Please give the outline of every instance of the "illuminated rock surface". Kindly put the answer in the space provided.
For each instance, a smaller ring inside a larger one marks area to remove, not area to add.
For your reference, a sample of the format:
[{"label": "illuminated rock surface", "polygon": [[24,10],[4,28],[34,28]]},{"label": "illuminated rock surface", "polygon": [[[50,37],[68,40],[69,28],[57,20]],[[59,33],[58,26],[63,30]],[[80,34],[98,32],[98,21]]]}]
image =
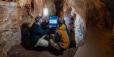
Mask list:
[{"label": "illuminated rock surface", "polygon": [[[47,7],[50,11],[49,10],[49,15],[55,15],[57,10],[55,4],[54,5],[54,0],[19,0],[11,0],[16,2],[11,2],[10,0],[6,0],[6,2],[1,2],[1,0],[0,1],[0,57],[8,57],[6,56],[13,57],[48,57],[56,57],[55,55],[52,54],[47,51],[40,52],[38,51],[26,50],[18,44],[22,43],[21,42],[21,32],[20,28],[23,23],[28,23],[30,27],[33,22],[35,17],[43,15],[43,11],[42,13],[44,7]],[[112,53],[111,49],[112,51],[111,44],[113,44],[109,42],[111,42],[111,36],[112,36],[110,31],[104,30],[104,28],[112,28],[112,24],[114,19],[113,12],[114,12],[113,8],[114,9],[112,5],[114,4],[113,0],[109,1],[103,0],[104,1],[98,0],[63,0],[61,1],[65,1],[64,2],[63,10],[67,10],[70,6],[73,10],[73,13],[76,14],[80,15],[82,19],[81,19],[84,26],[84,30],[88,33],[87,34],[86,38],[84,38],[84,45],[80,47],[77,51],[75,55],[75,57],[113,57]],[[77,49],[74,48],[66,50],[64,54],[57,57],[71,57],[73,56],[76,50]],[[93,28],[91,27],[92,25],[93,27]],[[8,56],[7,54],[8,51]],[[112,21],[111,19],[112,17]],[[68,6],[65,6],[66,5]],[[71,53],[73,54],[70,54]]]},{"label": "illuminated rock surface", "polygon": [[19,40],[21,40],[20,27],[19,29],[18,18],[17,12],[18,14],[18,12],[16,8],[16,4],[14,3],[7,3],[3,2],[2,4],[0,1],[0,57],[4,57],[1,55],[6,55],[8,50],[13,46],[20,43],[21,41]]}]

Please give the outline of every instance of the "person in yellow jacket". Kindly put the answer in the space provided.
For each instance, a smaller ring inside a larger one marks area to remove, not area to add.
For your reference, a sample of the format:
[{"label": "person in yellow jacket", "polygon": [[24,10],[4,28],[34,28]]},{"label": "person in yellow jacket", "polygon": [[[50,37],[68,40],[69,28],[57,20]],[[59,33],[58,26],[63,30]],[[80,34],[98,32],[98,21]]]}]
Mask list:
[{"label": "person in yellow jacket", "polygon": [[65,24],[64,25],[64,20],[60,19],[59,20],[59,25],[57,29],[56,30],[55,37],[55,41],[59,47],[59,48],[64,50],[68,48],[69,46],[69,37],[67,32],[67,28]]}]

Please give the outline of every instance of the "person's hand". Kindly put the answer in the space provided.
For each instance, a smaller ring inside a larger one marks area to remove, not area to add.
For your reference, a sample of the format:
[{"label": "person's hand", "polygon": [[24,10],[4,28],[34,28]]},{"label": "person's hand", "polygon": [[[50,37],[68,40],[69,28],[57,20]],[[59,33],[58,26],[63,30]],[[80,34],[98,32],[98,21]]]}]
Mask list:
[{"label": "person's hand", "polygon": [[48,26],[49,30],[52,26],[50,25]]},{"label": "person's hand", "polygon": [[58,50],[60,50],[60,48],[57,43],[54,42],[53,39],[50,39],[50,42],[51,46]]}]

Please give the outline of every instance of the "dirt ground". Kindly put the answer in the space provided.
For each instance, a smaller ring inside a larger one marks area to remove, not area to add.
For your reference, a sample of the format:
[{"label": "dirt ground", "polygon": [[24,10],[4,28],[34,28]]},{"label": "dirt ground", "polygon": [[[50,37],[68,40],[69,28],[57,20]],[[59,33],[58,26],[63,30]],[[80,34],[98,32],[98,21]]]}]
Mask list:
[{"label": "dirt ground", "polygon": [[114,36],[112,36],[112,32],[107,29],[103,28],[105,29],[100,29],[93,27],[94,28],[90,27],[88,30],[84,44],[84,45],[79,48],[78,49],[74,57],[114,57]]},{"label": "dirt ground", "polygon": [[15,46],[8,52],[8,56],[11,57],[114,57],[113,52],[114,54],[114,35],[113,37],[112,32],[106,29],[99,29],[95,28],[92,28],[88,29],[88,30],[85,41],[84,40],[84,45],[83,45],[77,49],[75,48],[71,48],[64,51],[64,53],[58,53],[57,55],[57,51],[54,51],[53,49],[49,49],[52,51],[46,50],[41,51],[33,50],[29,50],[22,47],[21,45]]},{"label": "dirt ground", "polygon": [[20,45],[14,47],[8,52],[8,56],[11,57],[74,57],[75,51],[76,53],[76,48],[71,48],[66,50],[62,53],[59,54],[58,52],[58,54],[53,52],[57,52],[55,51],[43,50],[44,51],[33,50],[29,50],[25,49]]}]

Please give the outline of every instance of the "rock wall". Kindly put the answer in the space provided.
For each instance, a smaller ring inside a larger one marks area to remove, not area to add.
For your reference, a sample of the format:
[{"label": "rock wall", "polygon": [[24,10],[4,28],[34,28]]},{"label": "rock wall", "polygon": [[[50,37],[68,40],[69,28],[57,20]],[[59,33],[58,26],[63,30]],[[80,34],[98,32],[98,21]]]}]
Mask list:
[{"label": "rock wall", "polygon": [[[43,8],[48,8],[49,13],[48,11],[49,15],[55,15],[56,11],[55,9],[54,0],[47,0],[49,1],[45,0],[20,0],[18,1],[17,2],[19,7],[20,17],[21,21],[23,22],[25,20],[24,24],[26,22],[27,22],[31,24],[33,23],[36,16],[43,16]],[[31,21],[32,21],[32,22],[31,23]]]},{"label": "rock wall", "polygon": [[[7,51],[13,46],[19,44],[20,44],[21,40],[21,35],[20,26],[24,23],[29,23],[30,25],[34,22],[34,18],[37,16],[39,16],[43,15],[43,11],[42,11],[44,7],[47,7],[49,10],[49,15],[55,15],[56,13],[54,1],[55,2],[54,0],[13,0],[11,1],[16,1],[12,3],[10,0],[5,0],[8,2],[1,2],[0,0],[0,57],[4,57],[2,56],[7,55]],[[82,19],[82,23],[84,23],[84,28],[86,31],[86,25],[88,24],[92,24],[92,26],[101,27],[99,28],[104,28],[106,26],[111,27],[110,17],[108,13],[106,8],[104,7],[106,6],[103,1],[99,0],[63,0],[66,4],[67,2],[68,7],[71,7],[72,8],[74,13],[80,15]],[[64,8],[66,6],[63,6],[63,10]]]},{"label": "rock wall", "polygon": [[94,26],[100,28],[111,28],[112,27],[111,22],[110,15],[108,13],[105,3],[101,0],[66,0],[67,3],[74,9],[75,13],[79,14],[83,19],[83,20],[85,24],[85,27],[87,23],[87,25],[90,24],[88,25],[93,24],[90,26]]},{"label": "rock wall", "polygon": [[108,11],[108,13],[111,17],[111,23],[114,24],[114,9],[113,4],[114,6],[114,0],[103,0],[104,4],[105,4]]},{"label": "rock wall", "polygon": [[20,29],[22,24],[27,23],[28,23],[29,26],[32,26],[30,25],[34,22],[34,18],[37,16],[41,16],[43,15],[42,11],[44,7],[47,7],[49,10],[49,15],[54,15],[56,11],[55,12],[54,0],[47,0],[49,1],[45,0],[16,0],[12,1],[14,0],[10,1],[9,0],[5,1],[0,1],[0,57],[7,57],[7,51],[9,51],[11,47],[14,47],[12,46],[17,45],[21,43],[21,29]]},{"label": "rock wall", "polygon": [[18,14],[17,16],[18,12],[17,7],[16,8],[16,3],[10,2],[11,3],[5,2],[0,2],[0,57],[6,56],[7,55],[7,51],[13,46],[17,44],[20,44],[21,40],[20,42],[21,39],[21,37],[20,30],[18,20]]}]

